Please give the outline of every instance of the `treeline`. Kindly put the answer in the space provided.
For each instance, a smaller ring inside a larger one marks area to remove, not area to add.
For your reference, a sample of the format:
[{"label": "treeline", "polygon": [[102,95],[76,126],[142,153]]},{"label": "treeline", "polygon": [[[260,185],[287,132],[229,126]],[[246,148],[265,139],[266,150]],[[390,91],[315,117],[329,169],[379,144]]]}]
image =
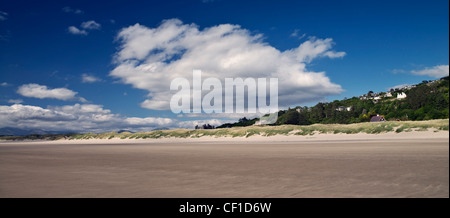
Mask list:
[{"label": "treeline", "polygon": [[254,125],[259,119],[257,118],[252,119],[248,119],[245,117],[240,119],[239,120],[239,121],[235,123],[226,123],[222,125],[217,127],[218,128],[225,128],[238,127],[242,127]]},{"label": "treeline", "polygon": [[[297,107],[279,111],[277,121],[274,125],[292,124],[295,125],[308,125],[317,123],[328,124],[346,124],[364,122],[369,122],[371,117],[378,114],[384,115],[387,120],[413,120],[411,121],[438,119],[445,119],[449,118],[449,78],[448,76],[436,81],[424,81],[411,89],[395,90],[390,90],[394,95],[391,97],[384,97],[376,101],[372,99],[361,99],[357,96],[350,99],[338,100],[328,103],[319,103],[312,107]],[[231,124],[229,123],[222,125],[216,128],[226,128],[240,126],[249,126],[256,123],[259,119],[252,119],[242,118],[236,123]],[[407,97],[403,99],[397,99],[396,94],[402,92],[406,93]],[[386,93],[378,93],[382,96]]]}]

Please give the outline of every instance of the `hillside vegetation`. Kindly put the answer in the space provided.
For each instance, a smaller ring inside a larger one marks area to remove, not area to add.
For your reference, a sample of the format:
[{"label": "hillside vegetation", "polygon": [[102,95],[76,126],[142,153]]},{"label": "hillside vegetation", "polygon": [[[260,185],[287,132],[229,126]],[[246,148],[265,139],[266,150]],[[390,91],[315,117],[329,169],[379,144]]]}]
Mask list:
[{"label": "hillside vegetation", "polygon": [[[370,91],[366,94],[360,97],[355,97],[348,99],[338,100],[328,103],[319,103],[312,107],[297,107],[286,110],[282,110],[278,112],[278,119],[275,125],[286,125],[284,124],[297,125],[326,124],[348,124],[365,122],[369,122],[371,117],[378,114],[385,116],[386,120],[419,121],[437,119],[449,119],[449,77],[445,77],[435,81],[426,81],[408,88],[390,90],[391,97],[386,97],[386,92],[376,93]],[[222,125],[216,128],[222,128],[250,126],[256,123],[259,119],[251,119],[243,118],[235,123],[229,123]],[[404,93],[408,96],[403,99],[397,99],[397,95]],[[373,99],[375,95],[378,99]]]}]

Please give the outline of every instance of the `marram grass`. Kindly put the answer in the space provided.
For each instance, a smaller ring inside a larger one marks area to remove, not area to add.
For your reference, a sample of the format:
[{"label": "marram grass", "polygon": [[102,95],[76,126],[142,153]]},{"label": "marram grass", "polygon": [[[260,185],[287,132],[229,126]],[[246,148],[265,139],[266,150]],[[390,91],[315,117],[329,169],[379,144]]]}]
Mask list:
[{"label": "marram grass", "polygon": [[256,135],[266,136],[285,135],[303,135],[326,134],[355,134],[359,133],[376,134],[391,132],[399,133],[403,132],[420,131],[449,131],[449,119],[442,119],[440,120],[418,121],[404,121],[402,122],[392,121],[377,123],[338,124],[316,124],[305,126],[292,125],[270,126],[258,126],[238,127],[218,129],[198,130],[183,129],[163,130],[133,133],[126,132],[120,133],[113,132],[109,133],[86,133],[62,135],[34,136],[15,137],[11,136],[4,136],[0,138],[4,140],[16,140],[39,139],[56,140],[65,138],[70,140],[95,139],[111,139],[115,138],[124,139],[147,139],[170,138],[198,138],[206,136],[215,137],[250,137]]}]

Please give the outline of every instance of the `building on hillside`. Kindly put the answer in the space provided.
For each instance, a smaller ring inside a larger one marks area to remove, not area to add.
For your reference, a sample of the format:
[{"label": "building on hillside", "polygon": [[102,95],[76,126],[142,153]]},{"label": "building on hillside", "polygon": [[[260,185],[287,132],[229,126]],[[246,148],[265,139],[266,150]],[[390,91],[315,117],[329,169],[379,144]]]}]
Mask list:
[{"label": "building on hillside", "polygon": [[407,97],[406,93],[402,92],[403,93],[399,93],[397,96],[397,99],[405,99]]},{"label": "building on hillside", "polygon": [[387,92],[384,96],[385,97],[393,97],[392,93],[391,92]]},{"label": "building on hillside", "polygon": [[385,122],[386,120],[384,116],[382,115],[377,114],[376,116],[371,117],[370,123],[371,122]]},{"label": "building on hillside", "polygon": [[403,87],[402,90],[409,90],[416,87],[416,85],[410,85]]},{"label": "building on hillside", "polygon": [[340,106],[336,108],[336,111],[341,111],[339,112],[346,111],[350,111],[354,108],[351,106],[347,107],[343,106]]}]

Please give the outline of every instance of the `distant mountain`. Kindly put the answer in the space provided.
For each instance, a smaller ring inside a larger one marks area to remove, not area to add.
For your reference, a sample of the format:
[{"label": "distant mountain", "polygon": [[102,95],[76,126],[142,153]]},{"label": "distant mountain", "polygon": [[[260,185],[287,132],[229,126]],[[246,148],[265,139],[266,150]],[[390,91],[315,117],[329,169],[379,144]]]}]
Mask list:
[{"label": "distant mountain", "polygon": [[[170,128],[164,127],[159,127],[161,128],[156,128],[151,130],[151,131],[166,130],[170,130]],[[135,131],[125,130],[120,130],[116,132],[119,133],[128,132],[131,133],[136,133]]]},{"label": "distant mountain", "polygon": [[135,133],[135,132],[128,130],[120,130],[116,132],[119,133],[128,132],[131,133]]},{"label": "distant mountain", "polygon": [[19,136],[36,135],[40,135],[59,134],[66,134],[70,132],[60,131],[47,131],[40,129],[24,129],[8,127],[4,127],[6,128],[0,128],[0,136]]},{"label": "distant mountain", "polygon": [[151,131],[165,130],[170,130],[170,128],[164,127],[159,127],[161,128],[156,128]]},{"label": "distant mountain", "polygon": [[16,128],[6,127],[4,128],[0,128],[0,135],[5,136],[22,136],[27,135],[31,132],[30,131]]}]

